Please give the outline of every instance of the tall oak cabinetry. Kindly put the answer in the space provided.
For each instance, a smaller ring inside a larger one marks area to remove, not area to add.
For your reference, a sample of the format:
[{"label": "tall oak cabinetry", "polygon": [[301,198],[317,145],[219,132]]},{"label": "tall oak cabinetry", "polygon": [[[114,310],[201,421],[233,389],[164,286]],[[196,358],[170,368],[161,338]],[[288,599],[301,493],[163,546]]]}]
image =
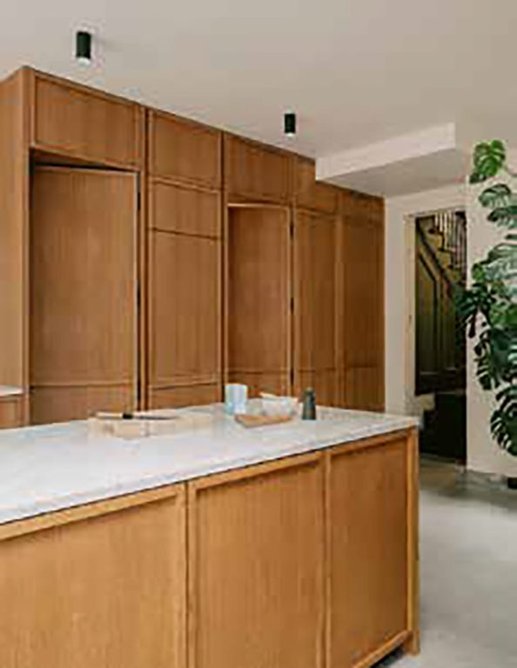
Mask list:
[{"label": "tall oak cabinetry", "polygon": [[244,381],[256,392],[298,393],[309,384],[315,387],[320,403],[369,408],[383,408],[383,278],[383,202],[316,182],[311,160],[42,73],[24,68],[0,85],[0,144],[4,158],[0,179],[1,224],[0,229],[1,318],[0,383],[23,388],[22,419],[39,422],[84,417],[96,409],[176,406],[220,400],[224,381]]}]

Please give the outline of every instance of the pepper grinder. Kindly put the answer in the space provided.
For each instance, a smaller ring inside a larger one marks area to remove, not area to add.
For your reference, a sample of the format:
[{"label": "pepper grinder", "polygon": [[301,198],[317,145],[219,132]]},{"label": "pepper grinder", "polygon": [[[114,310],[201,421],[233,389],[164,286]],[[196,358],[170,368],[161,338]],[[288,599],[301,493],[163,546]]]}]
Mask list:
[{"label": "pepper grinder", "polygon": [[314,389],[308,387],[304,392],[303,397],[302,420],[316,420],[316,397]]}]

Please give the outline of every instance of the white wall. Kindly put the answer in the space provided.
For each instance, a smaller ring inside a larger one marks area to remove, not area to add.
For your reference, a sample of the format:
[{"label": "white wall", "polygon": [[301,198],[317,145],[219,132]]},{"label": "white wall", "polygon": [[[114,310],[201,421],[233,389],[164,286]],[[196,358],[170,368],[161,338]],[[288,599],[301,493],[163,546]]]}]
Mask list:
[{"label": "white wall", "polygon": [[[469,346],[468,355],[467,381],[468,441],[468,467],[474,470],[504,475],[517,476],[517,458],[509,455],[500,449],[491,439],[489,421],[493,405],[493,397],[481,389],[475,376],[475,368],[471,345]],[[486,255],[487,250],[498,242],[504,234],[504,230],[500,230],[494,225],[486,221],[486,212],[477,201],[479,193],[483,188],[482,184],[478,187],[468,187],[467,192],[468,244],[467,252],[469,266]],[[513,151],[509,164],[517,165],[517,151]],[[513,188],[517,186],[514,179]]]},{"label": "white wall", "polygon": [[418,415],[421,411],[420,401],[415,400],[414,381],[415,336],[414,331],[415,269],[414,246],[414,226],[408,222],[408,216],[444,208],[465,207],[465,185],[454,185],[443,188],[409,195],[390,198],[386,200],[385,292],[386,306],[386,323],[385,327],[386,347],[386,410],[393,413]]}]

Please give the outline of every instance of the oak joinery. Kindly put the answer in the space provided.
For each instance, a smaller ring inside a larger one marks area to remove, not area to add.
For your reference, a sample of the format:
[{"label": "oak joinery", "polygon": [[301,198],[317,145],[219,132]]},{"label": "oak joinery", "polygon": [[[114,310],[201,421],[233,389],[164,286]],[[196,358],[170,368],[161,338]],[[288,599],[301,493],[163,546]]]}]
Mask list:
[{"label": "oak joinery", "polygon": [[314,384],[317,396],[322,395],[331,406],[335,403],[336,373],[336,223],[335,218],[298,210],[295,217],[294,238],[294,275],[293,279],[294,301],[294,372],[295,390],[299,394],[309,381]]},{"label": "oak joinery", "polygon": [[250,386],[250,394],[255,395],[262,391],[285,393],[289,391],[290,345],[290,248],[289,211],[285,207],[230,207],[227,214],[226,249],[226,320],[227,339],[226,362],[227,379],[232,382],[244,382]]},{"label": "oak joinery", "polygon": [[414,530],[407,525],[414,520],[408,513],[409,496],[408,479],[407,433],[395,436],[380,438],[358,449],[343,446],[329,451],[328,498],[329,609],[328,636],[328,668],[337,668],[373,665],[371,655],[393,642],[398,646],[409,637],[412,609],[408,607],[408,592],[409,582],[413,575],[408,563],[408,532]]},{"label": "oak joinery", "polygon": [[226,668],[231,665],[251,668],[321,668],[323,664],[323,631],[324,609],[323,569],[324,551],[323,471],[321,454],[303,456],[202,479],[189,484],[189,607],[191,614],[189,629],[189,668]]},{"label": "oak joinery", "polygon": [[150,386],[149,393],[148,403],[149,407],[155,409],[177,407],[182,407],[211,404],[221,401],[222,392],[221,383],[219,382],[211,384],[197,384],[177,385],[170,387],[160,387]]},{"label": "oak joinery", "polygon": [[341,385],[340,403],[348,408],[375,410],[384,410],[384,215],[382,199],[344,192],[339,247],[339,282],[341,293],[338,312],[338,360]]},{"label": "oak joinery", "polygon": [[283,151],[246,139],[230,135],[224,135],[224,155],[225,175],[224,186],[231,202],[244,200],[251,201],[265,201],[285,204],[290,203],[292,192],[292,181],[291,156]]},{"label": "oak joinery", "polygon": [[23,398],[18,396],[16,397],[9,396],[7,397],[0,397],[0,429],[7,428],[12,428],[21,426],[22,422],[23,408]]},{"label": "oak joinery", "polygon": [[321,182],[317,182],[315,176],[315,164],[313,160],[297,157],[295,161],[295,207],[318,211],[330,214],[337,214],[339,208],[340,196],[340,191],[337,187]]},{"label": "oak joinery", "polygon": [[186,668],[186,536],[185,529],[186,515],[184,485],[167,489],[167,496],[148,503],[144,492],[139,506],[139,495],[135,495],[134,505],[111,513],[108,501],[97,504],[103,514],[89,515],[87,506],[84,520],[78,512],[69,511],[69,520],[36,532],[24,534],[0,542],[0,598],[9,604],[2,606],[0,630],[0,665],[4,668],[40,668],[47,665],[56,668],[112,668],[120,666],[127,668]]},{"label": "oak joinery", "polygon": [[60,421],[87,417],[92,412],[106,408],[125,410],[135,408],[137,331],[136,326],[136,176],[126,173],[56,167],[36,167],[33,172],[31,205],[30,284],[30,382],[34,405],[33,422]]},{"label": "oak joinery", "polygon": [[38,72],[29,71],[32,78],[32,132],[31,145],[38,149],[109,166],[118,166],[132,168],[140,168],[143,158],[144,111],[138,104],[63,80],[54,78]]},{"label": "oak joinery", "polygon": [[203,185],[217,189],[221,187],[222,171],[221,167],[222,133],[216,129],[168,114],[150,109],[148,119],[148,170],[151,175],[164,177]]}]

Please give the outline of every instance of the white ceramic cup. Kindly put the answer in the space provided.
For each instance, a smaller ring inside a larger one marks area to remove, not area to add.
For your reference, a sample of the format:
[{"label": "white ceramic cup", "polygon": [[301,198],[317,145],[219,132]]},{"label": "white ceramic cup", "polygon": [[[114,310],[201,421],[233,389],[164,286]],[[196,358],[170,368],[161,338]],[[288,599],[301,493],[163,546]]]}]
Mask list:
[{"label": "white ceramic cup", "polygon": [[241,414],[245,413],[248,395],[248,388],[246,384],[230,383],[225,385],[225,412],[230,415]]}]

